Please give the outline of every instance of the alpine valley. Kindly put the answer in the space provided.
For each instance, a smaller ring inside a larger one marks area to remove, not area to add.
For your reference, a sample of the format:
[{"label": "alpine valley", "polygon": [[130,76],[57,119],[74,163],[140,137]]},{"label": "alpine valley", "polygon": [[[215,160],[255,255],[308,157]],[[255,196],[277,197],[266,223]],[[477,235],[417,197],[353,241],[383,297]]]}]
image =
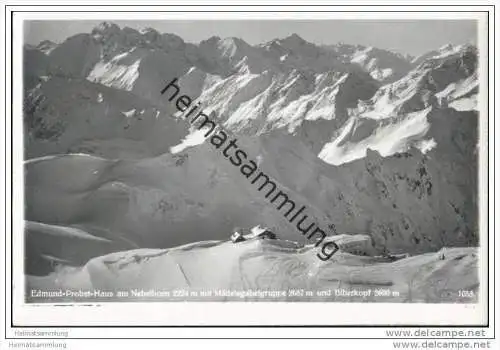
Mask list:
[{"label": "alpine valley", "polygon": [[[276,298],[214,296],[200,300],[292,300],[401,302],[477,302],[478,280],[478,160],[479,156],[478,53],[474,45],[448,45],[416,58],[383,49],[348,44],[316,45],[295,34],[253,46],[240,39],[212,37],[194,45],[173,34],[162,34],[149,27],[141,31],[104,22],[88,33],[77,34],[58,44],[49,41],[24,46],[25,250],[26,297],[29,302],[62,301],[64,297],[36,298],[31,290],[80,289],[110,291],[141,289],[146,290],[268,289],[281,290],[389,289],[391,296],[287,296]],[[182,92],[200,102],[204,111],[238,138],[238,143],[259,165],[308,210],[342,249],[330,259],[324,262],[316,257],[317,247],[308,240],[206,140],[198,129],[180,118],[174,105],[160,91],[175,77]],[[252,231],[270,227],[279,239],[253,239],[237,243],[228,240],[236,226]],[[188,300],[182,296],[153,297],[142,294],[133,300]],[[94,298],[103,302],[121,300],[115,295]],[[471,291],[465,298],[459,290]]]}]

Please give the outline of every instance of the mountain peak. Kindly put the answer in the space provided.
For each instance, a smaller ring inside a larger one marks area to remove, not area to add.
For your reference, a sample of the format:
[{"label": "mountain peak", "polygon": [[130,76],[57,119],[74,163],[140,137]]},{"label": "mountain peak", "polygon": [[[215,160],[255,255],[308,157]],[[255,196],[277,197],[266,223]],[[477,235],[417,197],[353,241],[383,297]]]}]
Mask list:
[{"label": "mountain peak", "polygon": [[106,36],[116,34],[120,32],[121,30],[119,26],[115,24],[110,22],[104,21],[99,24],[92,29],[91,34],[95,36],[96,35],[101,35]]},{"label": "mountain peak", "polygon": [[222,39],[218,36],[215,36],[215,35],[205,40],[201,41],[201,43],[215,43],[220,41]]},{"label": "mountain peak", "polygon": [[49,40],[42,40],[35,48],[43,52],[48,55],[51,51],[57,47],[57,44]]},{"label": "mountain peak", "polygon": [[297,34],[295,33],[294,33],[289,36],[283,39],[280,40],[284,43],[295,45],[302,44],[306,43],[306,40],[305,40]]},{"label": "mountain peak", "polygon": [[450,44],[446,44],[439,48],[438,51],[450,51],[454,48],[452,44],[448,43]]},{"label": "mountain peak", "polygon": [[159,35],[159,32],[155,29],[151,27],[146,27],[142,29],[141,28],[140,33],[144,35],[144,34],[148,34],[151,33],[155,35]]},{"label": "mountain peak", "polygon": [[287,38],[295,40],[300,40],[305,41],[304,39],[297,34],[295,33],[292,34],[288,37]]}]

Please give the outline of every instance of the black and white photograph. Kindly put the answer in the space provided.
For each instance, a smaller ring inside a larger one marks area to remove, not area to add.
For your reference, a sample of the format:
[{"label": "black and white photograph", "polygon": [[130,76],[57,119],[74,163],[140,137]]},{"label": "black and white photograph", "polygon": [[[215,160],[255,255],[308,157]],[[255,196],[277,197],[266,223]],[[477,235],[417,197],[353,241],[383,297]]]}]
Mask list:
[{"label": "black and white photograph", "polygon": [[[152,334],[167,338],[190,337],[189,328],[194,327],[199,337],[226,337],[225,327],[235,327],[232,337],[346,337],[366,337],[380,337],[382,327],[472,327],[462,336],[477,336],[473,327],[489,327],[494,293],[494,179],[492,83],[494,79],[489,11],[414,7],[331,7],[200,6],[98,6],[55,6],[21,7],[10,16],[11,57],[6,66],[6,154],[11,153],[5,180],[12,183],[6,194],[6,305],[10,303],[10,327],[73,327],[73,336],[136,337]],[[28,334],[20,329],[11,331],[16,338]],[[385,332],[384,337],[402,336]]]},{"label": "black and white photograph", "polygon": [[479,94],[477,24],[474,20],[380,20],[158,21],[46,21],[24,21],[23,88],[25,243],[24,255],[25,297],[28,303],[68,302],[195,301],[285,301],[429,303],[476,303],[479,288],[478,159]]}]

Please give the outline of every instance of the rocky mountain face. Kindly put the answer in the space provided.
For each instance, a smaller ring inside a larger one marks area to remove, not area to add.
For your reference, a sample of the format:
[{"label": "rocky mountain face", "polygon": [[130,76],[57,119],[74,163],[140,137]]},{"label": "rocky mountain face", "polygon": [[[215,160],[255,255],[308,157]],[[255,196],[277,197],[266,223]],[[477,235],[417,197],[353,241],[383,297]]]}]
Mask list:
[{"label": "rocky mountain face", "polygon": [[[293,196],[302,202],[324,227],[332,227],[329,234],[363,234],[371,236],[374,249],[381,253],[416,253],[436,251],[445,246],[469,246],[478,244],[477,211],[478,111],[477,50],[471,46],[448,46],[414,59],[385,50],[342,44],[320,47],[295,35],[253,46],[240,39],[212,37],[197,44],[187,43],[174,34],[161,34],[151,28],[139,31],[104,22],[90,33],[78,34],[59,44],[44,42],[36,47],[27,46],[24,51],[26,191],[27,250],[38,268],[45,260],[62,259],[77,265],[103,253],[140,247],[161,248],[197,241],[228,238],[234,226],[251,227],[258,225],[273,227],[279,236],[305,243],[304,238],[219,152],[195,136],[197,131],[176,114],[177,108],[160,91],[175,77],[182,93],[200,101],[202,108],[237,138],[240,147]],[[99,248],[87,249],[83,255],[74,253],[74,240],[90,240]]]}]

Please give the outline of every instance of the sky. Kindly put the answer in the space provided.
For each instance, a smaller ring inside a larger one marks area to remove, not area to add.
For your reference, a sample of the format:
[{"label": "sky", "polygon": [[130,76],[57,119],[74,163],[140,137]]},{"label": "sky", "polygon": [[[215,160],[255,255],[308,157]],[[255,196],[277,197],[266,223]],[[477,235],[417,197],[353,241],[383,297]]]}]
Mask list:
[{"label": "sky", "polygon": [[[151,27],[162,33],[172,33],[178,35],[188,42],[196,43],[215,35],[222,38],[231,37],[238,37],[251,44],[257,44],[269,41],[276,38],[283,38],[295,33],[308,41],[318,44],[335,44],[339,42],[350,44],[357,44],[392,50],[402,53],[416,56],[435,49],[447,44],[477,43],[477,29],[475,20],[441,20],[280,20],[210,20],[126,21],[120,20],[112,21],[122,27],[126,26],[137,29]],[[57,42],[63,42],[67,37],[80,33],[89,32],[102,20],[90,21],[25,21],[24,32],[25,43],[36,44],[47,39]]]}]

